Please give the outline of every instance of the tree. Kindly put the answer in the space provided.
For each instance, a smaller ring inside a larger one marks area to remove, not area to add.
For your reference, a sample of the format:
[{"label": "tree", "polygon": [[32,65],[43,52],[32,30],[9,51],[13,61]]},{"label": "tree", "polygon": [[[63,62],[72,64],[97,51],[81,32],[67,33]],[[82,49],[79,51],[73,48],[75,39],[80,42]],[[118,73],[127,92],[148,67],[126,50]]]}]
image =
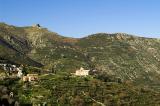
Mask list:
[{"label": "tree", "polygon": [[21,66],[22,68],[22,73],[25,75],[29,74],[28,73],[28,68],[25,66]]}]

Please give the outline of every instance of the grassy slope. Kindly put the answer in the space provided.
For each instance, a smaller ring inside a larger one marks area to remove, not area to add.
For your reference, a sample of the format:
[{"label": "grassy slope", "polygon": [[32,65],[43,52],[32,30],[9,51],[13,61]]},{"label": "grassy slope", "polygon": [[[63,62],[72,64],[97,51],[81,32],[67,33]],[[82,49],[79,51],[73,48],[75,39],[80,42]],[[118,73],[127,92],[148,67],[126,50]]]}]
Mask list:
[{"label": "grassy slope", "polygon": [[147,89],[136,87],[134,86],[130,83],[124,83],[108,82],[104,82],[89,76],[85,78],[81,77],[75,77],[69,76],[66,74],[60,74],[58,75],[43,75],[39,76],[39,80],[38,82],[30,83],[24,83],[20,81],[15,80],[13,84],[13,82],[12,78],[12,85],[10,80],[9,79],[4,82],[0,82],[2,86],[3,85],[7,86],[10,90],[14,92],[15,97],[21,104],[21,105],[34,103],[32,104],[37,104],[46,102],[48,104],[64,106],[99,106],[98,103],[100,103],[109,106],[117,106],[121,105],[128,106],[153,106],[157,105],[158,106],[160,103],[160,94],[157,92]]},{"label": "grassy slope", "polygon": [[[94,68],[100,71],[104,71],[110,74],[116,75],[118,77],[125,80],[131,80],[141,84],[147,83],[145,84],[151,83],[155,84],[159,83],[160,65],[160,40],[156,39],[142,38],[125,34],[109,34],[101,33],[92,35],[84,38],[78,39],[68,38],[58,35],[57,33],[51,32],[44,28],[28,27],[19,27],[9,26],[5,24],[0,24],[0,28],[6,31],[0,31],[2,37],[9,36],[13,36],[16,40],[11,41],[8,37],[6,40],[13,48],[29,57],[34,60],[39,62],[45,65],[45,68],[52,69],[63,71],[72,72],[76,69],[82,66],[86,68]],[[5,55],[9,50],[15,52],[14,56],[16,56],[14,60],[18,60],[17,56],[17,52],[14,50],[7,49],[6,52],[1,52],[2,56],[7,56]],[[28,63],[27,61],[22,58],[21,61]],[[7,47],[1,46],[2,49],[6,49]]]}]

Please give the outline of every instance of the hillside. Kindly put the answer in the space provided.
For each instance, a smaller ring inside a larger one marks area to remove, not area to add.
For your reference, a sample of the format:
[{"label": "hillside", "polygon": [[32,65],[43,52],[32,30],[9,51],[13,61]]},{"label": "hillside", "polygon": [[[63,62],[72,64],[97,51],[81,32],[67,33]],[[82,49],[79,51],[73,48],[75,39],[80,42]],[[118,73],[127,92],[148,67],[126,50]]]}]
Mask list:
[{"label": "hillside", "polygon": [[116,34],[109,34],[101,33],[99,34],[95,34],[82,39],[77,43],[83,50],[88,56],[90,60],[94,65],[96,69],[103,71],[106,71],[107,73],[115,75],[123,79],[131,80],[136,82],[137,83],[154,83],[152,82],[159,83],[160,76],[159,78],[160,70],[160,40],[158,39],[146,38],[133,36],[131,35],[118,33]]},{"label": "hillside", "polygon": [[0,23],[0,52],[1,50],[0,55],[0,60],[5,63],[7,62],[17,64],[24,64],[40,67],[43,65],[33,60],[26,55],[31,49],[29,42],[23,37],[25,36],[20,36],[22,33],[22,35],[24,34],[23,30],[20,30],[21,28],[20,29],[13,26],[9,26],[3,23]]},{"label": "hillside", "polygon": [[8,100],[17,101],[23,106],[29,105],[30,106],[39,105],[39,104],[43,105],[45,104],[51,106],[159,106],[160,102],[160,93],[156,91],[146,88],[142,88],[138,86],[133,86],[133,83],[129,83],[105,82],[95,78],[89,77],[75,77],[68,75],[70,74],[56,75],[51,74],[49,75],[40,75],[39,77],[39,81],[33,82],[23,82],[16,79],[5,79],[5,81],[0,81],[0,97],[2,98],[6,98],[6,93],[3,89],[7,87],[10,91],[14,92],[14,100],[13,98],[9,98]]},{"label": "hillside", "polygon": [[94,34],[87,37],[81,38],[80,39],[64,37],[54,32],[47,30],[46,28],[34,26],[22,27],[17,27],[1,23],[0,26],[0,49],[4,52],[0,52],[0,57],[2,58],[18,64],[27,64],[27,65],[39,67],[43,65],[43,68],[51,70],[55,70],[58,72],[64,71],[65,72],[73,72],[77,69],[81,67],[97,70],[99,72],[104,72],[110,75],[114,75],[124,80],[130,80],[135,82],[138,84],[160,84],[159,79],[160,81],[160,75],[159,77],[160,71],[160,40],[158,39],[146,38],[120,33],[111,34],[101,33]]},{"label": "hillside", "polygon": [[[4,23],[0,23],[0,61],[1,65],[0,70],[0,103],[7,100],[10,104],[19,103],[22,105],[37,105],[41,104],[66,106],[158,106],[160,103],[160,92],[159,94],[160,86],[160,45],[160,39],[147,38],[121,33],[110,34],[102,33],[93,34],[83,38],[73,38],[65,37],[40,26],[39,24],[33,26],[19,27],[8,25]],[[23,74],[38,74],[33,81],[23,81],[25,76],[21,78],[15,77],[16,73],[4,70],[3,66],[5,63],[9,66],[15,64],[19,70],[23,64]],[[72,74],[81,67],[91,70],[91,74],[85,77],[79,77]],[[9,96],[10,92],[13,92],[14,96]]]}]

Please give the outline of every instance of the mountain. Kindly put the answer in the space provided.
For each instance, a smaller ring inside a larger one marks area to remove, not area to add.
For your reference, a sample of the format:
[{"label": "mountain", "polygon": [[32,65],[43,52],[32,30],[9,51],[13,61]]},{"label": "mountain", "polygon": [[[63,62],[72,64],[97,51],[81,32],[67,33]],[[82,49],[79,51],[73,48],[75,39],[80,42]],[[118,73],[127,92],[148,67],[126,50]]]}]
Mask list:
[{"label": "mountain", "polygon": [[103,73],[109,75],[113,75],[125,81],[128,80],[135,82],[137,84],[144,84],[148,85],[150,84],[155,85],[159,85],[160,75],[160,39],[157,39],[140,37],[123,33],[117,33],[113,34],[101,33],[94,34],[83,38],[71,38],[62,36],[54,32],[52,32],[47,29],[40,26],[35,26],[19,27],[8,25],[4,23],[0,23],[0,60],[14,63],[19,64],[23,64],[36,67],[41,67],[45,69],[54,70],[58,72],[64,71],[69,73],[73,72],[81,67],[88,69],[92,69],[96,70],[100,73]]},{"label": "mountain", "polygon": [[35,61],[30,58],[26,55],[31,49],[29,42],[23,37],[25,36],[20,36],[18,35],[23,35],[24,33],[23,31],[13,26],[9,26],[3,23],[0,23],[0,52],[1,50],[0,55],[0,59],[2,62],[6,62],[18,64],[26,64],[39,67],[43,66],[42,64]]},{"label": "mountain", "polygon": [[84,52],[86,52],[89,57],[89,58],[98,70],[106,71],[107,73],[115,75],[121,78],[121,79],[130,80],[134,81],[138,83],[159,83],[160,75],[159,77],[160,71],[160,43],[160,39],[146,38],[142,37],[138,37],[131,35],[119,33],[113,34],[98,33],[100,34],[95,34],[81,39],[77,44],[82,48]]}]

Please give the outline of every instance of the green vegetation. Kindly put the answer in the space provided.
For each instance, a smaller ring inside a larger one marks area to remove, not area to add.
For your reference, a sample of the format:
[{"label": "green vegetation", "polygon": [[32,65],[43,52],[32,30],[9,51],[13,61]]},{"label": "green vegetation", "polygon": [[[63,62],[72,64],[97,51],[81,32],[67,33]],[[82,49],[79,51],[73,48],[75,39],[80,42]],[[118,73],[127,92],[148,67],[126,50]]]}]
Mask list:
[{"label": "green vegetation", "polygon": [[39,81],[37,82],[23,82],[11,79],[9,80],[12,80],[12,85],[8,80],[2,83],[6,86],[11,89],[10,90],[14,92],[15,96],[19,102],[23,105],[28,104],[43,104],[45,103],[49,105],[71,106],[98,106],[101,104],[99,103],[109,106],[117,106],[121,105],[130,106],[130,105],[137,106],[154,106],[159,104],[160,98],[160,93],[155,92],[151,90],[133,86],[131,83],[106,82],[97,79],[92,77],[93,76],[83,77],[73,77],[66,73],[62,73],[62,74],[55,75],[49,74],[51,75],[40,75],[39,77]]},{"label": "green vegetation", "polygon": [[77,68],[84,67],[88,69],[95,69],[101,71],[107,72],[107,74],[114,75],[124,80],[130,80],[134,81],[138,84],[156,84],[160,85],[159,81],[160,77],[156,74],[159,74],[160,66],[159,62],[160,62],[160,39],[155,39],[139,37],[121,33],[111,34],[102,33],[94,34],[84,38],[79,39],[73,38],[69,38],[58,35],[57,33],[51,32],[44,28],[30,27],[19,27],[11,26],[1,23],[0,26],[0,50],[4,52],[0,52],[0,57],[6,60],[20,64],[26,64],[30,66],[40,67],[43,63],[43,68],[46,69],[60,71],[74,72]]},{"label": "green vegetation", "polygon": [[[1,69],[1,78],[0,85],[6,86],[10,90],[15,93],[15,99],[19,101],[22,104],[36,104],[43,103],[52,104],[63,106],[63,105],[82,106],[96,106],[100,105],[113,106],[118,106],[122,105],[127,106],[152,106],[159,105],[160,98],[159,92],[160,84],[159,79],[160,81],[160,40],[158,39],[145,38],[121,33],[112,34],[100,33],[91,35],[80,39],[63,37],[54,32],[49,32],[46,28],[38,27],[17,27],[1,23],[0,24],[0,63],[13,64],[20,66],[21,65],[25,65],[23,72],[25,75],[29,73],[38,73],[39,81],[29,82],[23,82],[19,79],[8,78],[7,80],[2,79],[6,75]],[[96,72],[87,77],[74,77],[69,75],[82,66],[86,69],[95,70]]]}]

